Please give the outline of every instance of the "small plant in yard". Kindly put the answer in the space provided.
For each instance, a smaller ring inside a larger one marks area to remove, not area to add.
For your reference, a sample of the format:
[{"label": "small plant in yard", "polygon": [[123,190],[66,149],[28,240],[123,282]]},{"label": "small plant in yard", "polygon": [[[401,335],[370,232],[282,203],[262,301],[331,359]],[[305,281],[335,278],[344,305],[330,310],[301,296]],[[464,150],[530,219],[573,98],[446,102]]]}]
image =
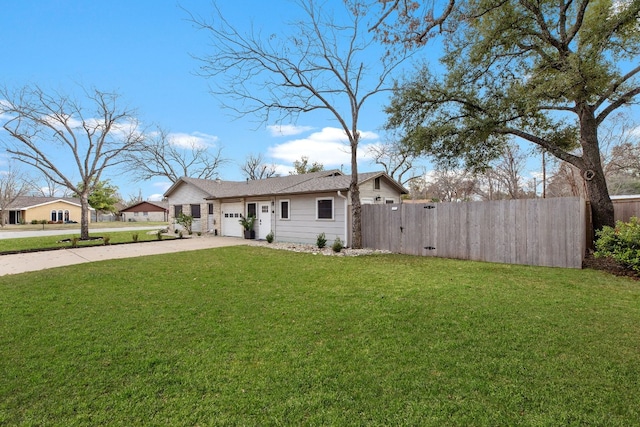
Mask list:
[{"label": "small plant in yard", "polygon": [[201,236],[202,234],[202,232],[198,231],[197,234],[197,236]]},{"label": "small plant in yard", "polygon": [[596,257],[609,257],[613,259],[624,267],[640,273],[640,220],[636,217],[632,217],[629,222],[616,221],[616,227],[611,227],[605,226],[603,229],[596,232],[597,239],[595,244],[596,248],[594,255]]},{"label": "small plant in yard", "polygon": [[189,215],[186,214],[181,212],[176,218],[176,222],[180,225],[186,230],[189,235],[193,234],[192,233],[193,216]]},{"label": "small plant in yard", "polygon": [[316,240],[316,244],[319,249],[323,249],[326,245],[326,241],[327,242],[325,233],[323,232],[318,235]]},{"label": "small plant in yard", "polygon": [[332,248],[333,252],[340,253],[344,246],[343,243],[340,238],[341,237],[336,237],[332,245]]},{"label": "small plant in yard", "polygon": [[180,239],[184,238],[183,230],[179,230],[178,235],[178,236]]},{"label": "small plant in yard", "polygon": [[108,245],[110,244],[110,240],[111,240],[110,236],[107,235],[103,237],[103,243],[104,245]]},{"label": "small plant in yard", "polygon": [[267,234],[266,239],[268,243],[272,243],[274,239],[274,236],[273,231],[271,231]]},{"label": "small plant in yard", "polygon": [[162,230],[158,230],[156,234],[158,240],[162,240],[163,237]]},{"label": "small plant in yard", "polygon": [[133,242],[138,242],[139,236],[139,234],[138,233],[134,233],[133,232],[132,237]]},{"label": "small plant in yard", "polygon": [[80,239],[79,237],[73,237],[70,239],[71,247],[76,248]]}]

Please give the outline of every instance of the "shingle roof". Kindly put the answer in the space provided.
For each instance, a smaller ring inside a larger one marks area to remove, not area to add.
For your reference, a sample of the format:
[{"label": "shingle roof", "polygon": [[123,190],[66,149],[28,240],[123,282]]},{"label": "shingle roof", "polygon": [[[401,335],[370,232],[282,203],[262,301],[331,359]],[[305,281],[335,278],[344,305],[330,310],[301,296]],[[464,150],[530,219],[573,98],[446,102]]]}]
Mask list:
[{"label": "shingle roof", "polygon": [[16,200],[7,207],[7,209],[14,210],[21,210],[31,208],[42,205],[52,203],[58,201],[63,201],[75,205],[80,206],[80,199],[76,198],[66,197],[51,197],[29,196],[23,196],[16,198]]},{"label": "shingle roof", "polygon": [[[260,180],[230,181],[199,179],[183,177],[164,194],[166,198],[182,182],[194,185],[208,195],[207,199],[216,199],[258,196],[268,196],[282,194],[298,194],[331,191],[348,190],[350,184],[351,176],[345,175],[337,169],[306,174],[275,177]],[[392,182],[396,184],[400,192],[406,193],[406,189],[394,181],[383,172],[359,173],[359,182],[366,181],[378,176],[386,176]]]},{"label": "shingle roof", "polygon": [[166,201],[140,201],[120,210],[122,212],[126,211],[133,208],[143,204],[150,204],[158,207],[164,210],[168,210],[170,204]]}]

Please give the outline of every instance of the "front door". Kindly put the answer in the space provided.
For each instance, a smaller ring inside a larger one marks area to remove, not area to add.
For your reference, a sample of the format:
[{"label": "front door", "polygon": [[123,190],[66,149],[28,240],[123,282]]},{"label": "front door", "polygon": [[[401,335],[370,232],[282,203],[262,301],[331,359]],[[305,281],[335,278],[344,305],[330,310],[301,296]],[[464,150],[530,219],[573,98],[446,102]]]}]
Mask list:
[{"label": "front door", "polygon": [[259,202],[258,206],[257,225],[258,229],[256,234],[258,239],[266,239],[267,235],[271,232],[271,206],[270,202]]}]

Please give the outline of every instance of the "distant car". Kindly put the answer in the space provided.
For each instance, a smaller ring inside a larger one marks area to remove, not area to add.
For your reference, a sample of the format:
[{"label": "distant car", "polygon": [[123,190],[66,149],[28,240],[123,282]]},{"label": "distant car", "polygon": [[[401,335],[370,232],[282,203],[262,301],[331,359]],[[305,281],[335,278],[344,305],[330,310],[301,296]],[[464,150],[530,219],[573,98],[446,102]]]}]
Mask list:
[{"label": "distant car", "polygon": [[64,222],[66,223],[64,224],[75,224],[79,223],[77,221],[69,220]]}]

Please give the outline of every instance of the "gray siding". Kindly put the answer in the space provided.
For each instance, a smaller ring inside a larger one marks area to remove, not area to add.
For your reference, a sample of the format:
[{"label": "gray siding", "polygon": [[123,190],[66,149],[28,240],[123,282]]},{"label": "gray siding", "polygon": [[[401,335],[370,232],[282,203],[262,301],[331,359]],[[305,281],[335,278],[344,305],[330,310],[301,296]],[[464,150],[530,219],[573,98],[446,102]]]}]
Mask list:
[{"label": "gray siding", "polygon": [[[340,197],[335,193],[324,194],[300,195],[276,198],[275,211],[273,216],[275,241],[315,244],[319,234],[324,232],[329,245],[339,236],[345,242],[345,206],[348,210],[344,199]],[[334,216],[333,220],[316,219],[316,201],[318,197],[333,199]],[[289,200],[290,220],[280,219],[280,200]]]},{"label": "gray siding", "polygon": [[359,187],[361,203],[366,203],[371,201],[375,204],[385,204],[385,200],[391,199],[396,203],[401,203],[401,196],[396,188],[390,185],[386,179],[380,178],[380,189],[375,189],[374,186],[375,178],[361,183]]}]

